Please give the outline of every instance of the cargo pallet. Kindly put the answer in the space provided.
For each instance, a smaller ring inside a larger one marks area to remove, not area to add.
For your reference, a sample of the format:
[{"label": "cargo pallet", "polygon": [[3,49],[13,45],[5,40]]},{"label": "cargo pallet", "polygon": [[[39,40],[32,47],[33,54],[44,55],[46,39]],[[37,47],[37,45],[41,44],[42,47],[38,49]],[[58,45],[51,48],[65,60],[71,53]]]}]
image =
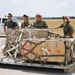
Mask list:
[{"label": "cargo pallet", "polygon": [[[17,65],[25,66],[38,67],[46,68],[61,69],[65,71],[63,72],[70,72],[74,70],[75,68],[75,54],[74,56],[75,52],[74,50],[75,46],[74,48],[75,44],[75,39],[65,38],[59,38],[59,36],[57,34],[53,33],[47,29],[46,30],[44,29],[41,33],[41,29],[30,29],[26,30],[26,28],[24,32],[26,32],[28,33],[24,33],[25,35],[25,36],[23,35],[23,31],[24,30],[19,30],[21,31],[16,38],[15,34],[13,35],[11,35],[11,33],[9,33],[10,32],[14,32],[12,30],[8,30],[10,31],[8,32],[10,35],[9,35],[7,39],[9,40],[10,38],[10,41],[8,42],[10,46],[8,50],[8,47],[6,51],[6,48],[3,52],[7,54],[8,52],[9,57],[2,57],[0,53],[0,63],[4,64]],[[17,51],[21,51],[19,50],[23,51],[26,50],[24,51],[28,53],[23,54],[23,52],[20,53],[24,56],[23,57],[27,58],[26,59],[26,61],[29,60],[29,62],[22,61],[22,59],[21,58],[17,58]],[[10,52],[12,51],[15,50],[14,54],[14,58]],[[47,59],[47,61],[45,62],[42,61],[44,60]],[[56,63],[55,62],[59,64],[61,65],[54,64],[52,63]],[[12,40],[11,41],[11,36],[14,39]],[[34,62],[36,61],[40,62],[38,63]],[[49,63],[49,64],[46,63],[50,62]],[[42,38],[44,39],[39,39]],[[28,46],[25,45],[27,45],[28,43]],[[15,42],[16,40],[16,44]],[[18,49],[20,48],[20,50]],[[44,51],[44,55],[43,53]],[[24,47],[25,46],[25,49]]]},{"label": "cargo pallet", "polygon": [[74,70],[75,70],[75,61],[74,63],[70,63],[70,64],[66,66],[61,66],[57,65],[53,64],[55,65],[49,64],[43,64],[45,65],[34,63],[17,63],[5,62],[0,62],[2,64],[17,65],[18,66],[25,66],[29,67],[27,66],[32,67],[36,67],[37,68],[38,67],[43,68],[56,69],[64,70],[64,72],[68,73]]}]

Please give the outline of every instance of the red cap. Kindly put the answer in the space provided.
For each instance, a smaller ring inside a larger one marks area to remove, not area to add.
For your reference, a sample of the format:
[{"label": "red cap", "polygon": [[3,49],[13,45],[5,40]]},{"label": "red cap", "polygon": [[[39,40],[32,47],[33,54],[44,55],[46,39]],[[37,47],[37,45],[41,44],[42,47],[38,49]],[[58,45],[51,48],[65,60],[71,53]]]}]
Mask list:
[{"label": "red cap", "polygon": [[41,19],[42,15],[38,14],[36,14],[36,17],[40,17]]},{"label": "red cap", "polygon": [[69,21],[70,23],[70,17],[68,16],[63,16],[63,19],[66,19],[68,23]]}]

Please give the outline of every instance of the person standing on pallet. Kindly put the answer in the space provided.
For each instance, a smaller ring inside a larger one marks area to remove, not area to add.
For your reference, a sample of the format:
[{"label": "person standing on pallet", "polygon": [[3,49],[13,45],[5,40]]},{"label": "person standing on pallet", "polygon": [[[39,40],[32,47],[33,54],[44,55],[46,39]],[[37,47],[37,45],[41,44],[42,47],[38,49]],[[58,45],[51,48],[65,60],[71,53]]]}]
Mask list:
[{"label": "person standing on pallet", "polygon": [[36,14],[36,20],[33,24],[34,28],[45,29],[49,28],[48,27],[45,21],[42,20],[42,15],[38,14]]},{"label": "person standing on pallet", "polygon": [[21,24],[21,28],[33,28],[33,25],[29,22],[28,18],[30,18],[28,16],[24,14],[23,17],[24,22]]},{"label": "person standing on pallet", "polygon": [[70,18],[67,16],[63,16],[63,24],[62,24],[59,26],[52,28],[53,29],[63,28],[64,36],[70,36],[68,37],[73,38],[74,29],[70,23]]},{"label": "person standing on pallet", "polygon": [[[12,35],[15,29],[19,28],[18,24],[12,20],[12,14],[10,13],[8,13],[8,17],[7,15],[8,19],[9,20],[5,21],[4,26],[4,31],[6,35],[6,47],[4,49],[8,47],[10,44],[8,44],[8,42],[14,40],[10,38],[14,35]],[[9,38],[9,36],[10,36],[10,37]]]}]

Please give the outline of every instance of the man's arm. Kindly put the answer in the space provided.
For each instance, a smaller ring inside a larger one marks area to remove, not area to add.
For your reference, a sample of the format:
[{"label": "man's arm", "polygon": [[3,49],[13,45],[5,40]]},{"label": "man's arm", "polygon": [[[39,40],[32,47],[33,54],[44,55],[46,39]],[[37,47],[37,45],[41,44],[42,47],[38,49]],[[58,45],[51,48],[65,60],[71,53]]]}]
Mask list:
[{"label": "man's arm", "polygon": [[74,28],[70,25],[68,25],[69,33],[66,35],[70,36],[73,35],[74,31]]},{"label": "man's arm", "polygon": [[30,23],[29,22],[28,28],[32,28],[31,29],[35,27]]},{"label": "man's arm", "polygon": [[4,24],[4,28],[3,26],[5,34],[7,33],[7,20]]},{"label": "man's arm", "polygon": [[33,26],[35,29],[36,27],[36,23],[34,21]]},{"label": "man's arm", "polygon": [[50,29],[59,29],[61,27],[59,26],[55,27]]},{"label": "man's arm", "polygon": [[19,25],[15,22],[14,22],[16,30],[17,29],[19,29]]},{"label": "man's arm", "polygon": [[21,24],[21,28],[24,28],[24,24],[22,22]]},{"label": "man's arm", "polygon": [[45,21],[43,21],[43,24],[44,28],[48,28],[48,27]]},{"label": "man's arm", "polygon": [[63,28],[63,24],[61,24],[61,25],[50,29],[56,29]]},{"label": "man's arm", "polygon": [[4,31],[6,35],[6,26],[4,24]]}]

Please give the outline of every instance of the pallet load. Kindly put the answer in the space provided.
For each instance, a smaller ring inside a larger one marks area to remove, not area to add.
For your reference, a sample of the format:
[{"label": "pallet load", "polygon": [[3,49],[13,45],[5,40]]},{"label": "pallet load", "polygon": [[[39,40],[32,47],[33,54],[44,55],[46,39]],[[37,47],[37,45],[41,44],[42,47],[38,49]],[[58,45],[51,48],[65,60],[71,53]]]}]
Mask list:
[{"label": "pallet load", "polygon": [[[75,49],[75,43],[73,38],[63,38],[51,31],[47,29],[41,29],[43,30],[39,29],[17,29],[19,30],[15,30],[15,31],[11,33],[13,34],[15,38],[14,37],[13,41],[10,42],[11,41],[7,39],[10,37],[11,38],[13,38],[13,36],[10,36],[5,39],[9,42],[7,42],[8,44],[8,46],[7,45],[4,49],[6,50],[3,50],[3,53],[6,54],[6,57],[10,57],[14,59],[16,59],[13,61],[17,62],[15,60],[18,59],[20,59],[24,61],[25,64],[27,62],[32,63],[34,62],[35,64],[36,62],[40,64],[48,63],[48,64],[52,63],[50,64],[54,63],[58,63],[58,65],[62,65],[66,66],[67,65],[71,62],[74,62],[74,56],[75,52],[74,47]],[[9,46],[10,43],[10,47],[7,47]],[[18,56],[19,54],[20,56],[20,57]],[[17,31],[17,35],[16,33]]]}]

